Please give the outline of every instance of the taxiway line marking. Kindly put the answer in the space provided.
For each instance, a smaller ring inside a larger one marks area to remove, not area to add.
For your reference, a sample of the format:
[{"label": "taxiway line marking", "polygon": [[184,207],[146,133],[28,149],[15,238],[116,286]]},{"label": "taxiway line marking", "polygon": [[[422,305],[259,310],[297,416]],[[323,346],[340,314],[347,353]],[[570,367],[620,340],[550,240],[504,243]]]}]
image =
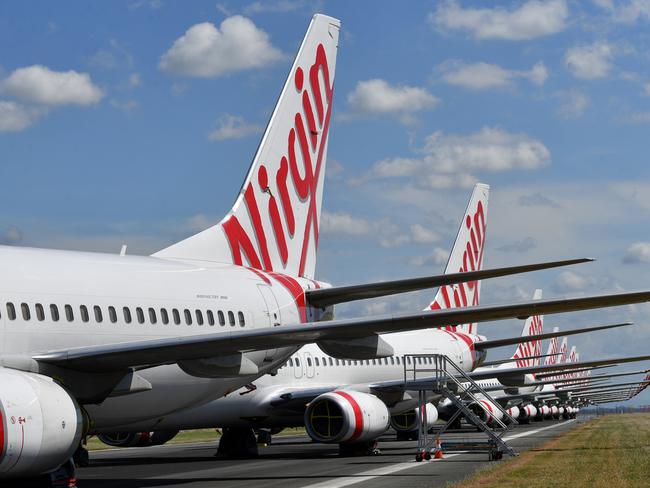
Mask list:
[{"label": "taxiway line marking", "polygon": [[[341,488],[368,481],[378,477],[391,474],[408,469],[421,466],[426,466],[430,462],[421,462],[411,461],[375,469],[360,473],[351,475],[342,479],[330,480],[305,486],[308,488]],[[507,441],[531,435],[573,422],[574,420],[569,421],[533,430],[511,435],[503,438]],[[448,459],[463,454],[461,453],[446,455],[444,459]]]}]

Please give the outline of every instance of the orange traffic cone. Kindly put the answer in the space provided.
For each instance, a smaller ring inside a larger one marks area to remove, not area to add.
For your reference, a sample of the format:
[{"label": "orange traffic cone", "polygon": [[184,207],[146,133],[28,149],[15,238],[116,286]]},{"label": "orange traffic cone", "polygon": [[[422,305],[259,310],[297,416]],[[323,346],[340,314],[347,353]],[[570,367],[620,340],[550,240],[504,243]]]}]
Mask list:
[{"label": "orange traffic cone", "polygon": [[436,446],[436,448],[434,454],[434,459],[443,459],[443,453],[441,445],[441,442],[439,437],[437,437],[435,442]]}]

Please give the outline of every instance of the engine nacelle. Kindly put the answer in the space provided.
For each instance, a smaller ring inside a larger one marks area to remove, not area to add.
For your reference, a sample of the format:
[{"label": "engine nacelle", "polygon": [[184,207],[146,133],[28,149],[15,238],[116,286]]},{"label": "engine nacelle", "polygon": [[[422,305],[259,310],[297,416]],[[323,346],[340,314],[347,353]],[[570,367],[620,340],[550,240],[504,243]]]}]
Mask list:
[{"label": "engine nacelle", "polygon": [[550,416],[551,412],[551,411],[550,407],[546,405],[542,405],[538,410],[538,415],[540,415],[542,419],[543,418],[547,418]]},{"label": "engine nacelle", "polygon": [[[392,415],[390,421],[390,426],[398,432],[412,432],[418,429],[421,415],[420,408],[415,408],[401,413]],[[429,402],[425,404],[426,411],[427,429],[433,428],[433,427],[438,419],[438,412],[435,406]]]},{"label": "engine nacelle", "polygon": [[537,409],[534,405],[530,404],[529,404],[521,408],[520,409],[520,418],[523,419],[534,419],[537,415]]},{"label": "engine nacelle", "polygon": [[516,420],[519,418],[520,414],[520,410],[518,406],[515,406],[511,407],[506,410],[509,415],[514,419]]},{"label": "engine nacelle", "polygon": [[557,406],[555,405],[553,405],[549,408],[551,408],[551,416],[554,418],[559,418],[559,410]]},{"label": "engine nacelle", "polygon": [[488,424],[493,423],[496,418],[500,421],[503,419],[503,413],[492,402],[485,400],[479,400],[479,401],[470,405],[469,408],[482,420]]},{"label": "engine nacelle", "polygon": [[0,368],[0,477],[29,477],[53,471],[68,460],[79,445],[83,429],[83,417],[79,406],[72,396],[50,378],[42,375],[3,368]]},{"label": "engine nacelle", "polygon": [[388,429],[390,421],[390,414],[387,407],[380,399],[373,395],[360,392],[338,390],[320,395],[309,404],[304,414],[305,426],[308,434],[314,441],[326,443],[351,443],[368,441],[376,438]]},{"label": "engine nacelle", "polygon": [[176,436],[179,430],[165,431],[141,432],[137,432],[119,433],[121,432],[99,434],[97,437],[100,441],[110,446],[117,447],[142,447],[160,445],[164,444]]}]

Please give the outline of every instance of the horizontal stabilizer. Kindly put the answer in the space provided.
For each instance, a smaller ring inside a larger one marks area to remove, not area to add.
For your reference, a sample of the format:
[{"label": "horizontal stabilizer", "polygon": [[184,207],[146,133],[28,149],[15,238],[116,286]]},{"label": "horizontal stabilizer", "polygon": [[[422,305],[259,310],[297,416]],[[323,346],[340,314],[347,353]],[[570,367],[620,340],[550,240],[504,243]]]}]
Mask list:
[{"label": "horizontal stabilizer", "polygon": [[[414,314],[379,316],[306,323],[279,327],[261,327],[195,335],[72,348],[35,354],[33,358],[37,362],[90,372],[122,371],[132,367],[147,367],[194,359],[209,358],[241,352],[267,350],[271,348],[295,346],[327,340],[364,337],[369,335],[422,329],[473,322],[491,321],[524,316],[567,312],[650,301],[650,291],[643,291],[566,299],[537,300],[512,304],[482,306],[426,311]],[[572,363],[573,368],[606,363]],[[567,365],[554,369],[541,369],[538,371],[555,371]]]},{"label": "horizontal stabilizer", "polygon": [[553,354],[549,354],[530,356],[519,358],[513,360],[512,358],[492,361],[486,361],[480,364],[483,367],[489,367],[504,364],[516,362],[518,360],[526,361],[528,360],[539,359],[549,357],[560,356],[562,353],[557,353]]},{"label": "horizontal stabilizer", "polygon": [[[483,350],[536,340],[542,340],[551,338],[585,333],[632,325],[631,321],[623,323],[570,330],[552,332],[534,335],[516,337],[501,339],[483,341],[475,344],[475,350]],[[513,362],[511,359],[506,362]]]},{"label": "horizontal stabilizer", "polygon": [[318,289],[306,291],[306,299],[311,305],[322,308],[333,305],[358,300],[368,299],[449,285],[517,274],[565,266],[593,261],[592,257],[577,259],[547,262],[533,264],[476,271],[462,272],[423,277],[356,285]]},{"label": "horizontal stabilizer", "polygon": [[[577,367],[583,368],[593,366],[600,366],[605,365],[644,361],[650,360],[650,354],[644,356],[640,356],[616,358],[596,360],[581,362],[576,362],[569,364],[541,365],[527,367],[490,370],[480,371],[474,371],[467,374],[474,380],[490,379],[496,377],[503,383],[507,383],[508,378],[519,378],[523,379],[526,374],[532,374],[552,372],[559,374],[566,374],[566,369],[573,370]],[[522,381],[521,386],[528,386]]]}]

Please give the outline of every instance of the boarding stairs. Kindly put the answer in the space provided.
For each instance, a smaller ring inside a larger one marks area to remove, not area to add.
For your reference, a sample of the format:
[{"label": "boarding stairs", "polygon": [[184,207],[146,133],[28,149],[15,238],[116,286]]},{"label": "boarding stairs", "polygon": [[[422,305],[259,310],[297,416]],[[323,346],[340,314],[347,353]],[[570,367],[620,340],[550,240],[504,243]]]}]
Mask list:
[{"label": "boarding stairs", "polygon": [[[418,391],[418,406],[421,413],[418,428],[418,447],[415,461],[430,459],[432,455],[437,458],[444,452],[488,452],[490,460],[501,459],[504,452],[512,456],[518,455],[502,438],[518,422],[512,416],[454,362],[443,354],[411,354],[403,356],[405,390]],[[441,429],[432,434],[428,433],[428,424],[426,416],[426,404],[432,395],[445,397],[456,407],[456,411]],[[440,438],[461,415],[476,426],[487,437],[487,441],[458,441],[447,443],[441,443]],[[485,422],[468,407],[472,404],[480,404],[481,399],[489,401],[504,415],[502,420],[492,416],[492,420],[498,431]]]}]

